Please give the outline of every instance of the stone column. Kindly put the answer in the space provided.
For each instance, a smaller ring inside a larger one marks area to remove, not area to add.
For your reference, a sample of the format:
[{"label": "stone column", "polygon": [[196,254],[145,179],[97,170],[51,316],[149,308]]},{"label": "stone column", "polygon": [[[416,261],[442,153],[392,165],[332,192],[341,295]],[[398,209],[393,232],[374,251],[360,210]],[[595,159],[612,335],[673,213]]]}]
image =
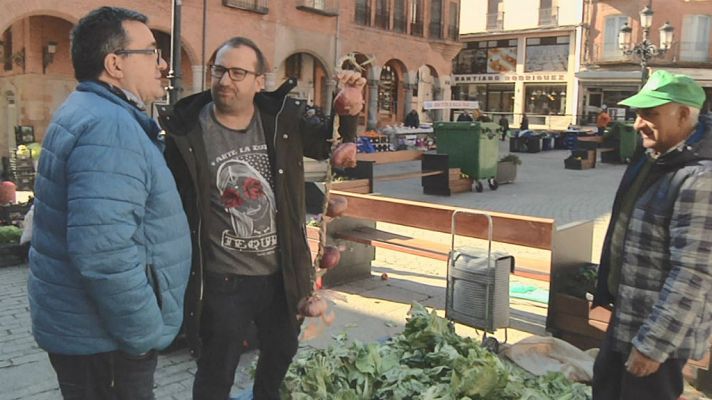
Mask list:
[{"label": "stone column", "polygon": [[272,91],[276,89],[276,73],[274,72],[269,72],[265,73],[265,90],[268,91]]},{"label": "stone column", "polygon": [[[435,109],[432,114],[433,118],[432,122],[439,121],[443,120],[443,111],[445,110],[439,109]],[[443,90],[439,87],[437,87],[433,86],[433,100],[443,100],[442,98]]]},{"label": "stone column", "polygon": [[333,79],[326,79],[326,87],[324,107],[323,111],[325,115],[330,115],[332,111],[332,98],[335,93],[337,89],[336,81]]},{"label": "stone column", "polygon": [[410,83],[404,83],[403,87],[404,87],[405,93],[404,100],[405,107],[405,112],[406,116],[407,114],[413,107],[412,102],[413,104],[413,90],[415,86],[414,84]]},{"label": "stone column", "polygon": [[192,86],[192,93],[198,93],[204,90],[208,89],[208,87],[201,84],[205,81],[205,67],[201,65],[192,65],[192,75],[193,79]]},{"label": "stone column", "polygon": [[368,114],[367,129],[371,130],[377,128],[378,117],[377,119],[378,111],[378,90],[379,80],[373,79],[368,81],[369,98],[368,109]]}]

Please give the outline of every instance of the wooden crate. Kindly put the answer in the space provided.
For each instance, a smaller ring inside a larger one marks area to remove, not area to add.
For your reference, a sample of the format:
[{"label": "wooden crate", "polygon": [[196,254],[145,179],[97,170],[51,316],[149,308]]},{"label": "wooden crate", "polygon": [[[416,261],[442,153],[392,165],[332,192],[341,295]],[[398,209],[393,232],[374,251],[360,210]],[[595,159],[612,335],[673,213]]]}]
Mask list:
[{"label": "wooden crate", "polygon": [[473,183],[472,179],[468,178],[462,178],[460,168],[449,168],[448,185],[451,192],[452,193],[471,192]]}]

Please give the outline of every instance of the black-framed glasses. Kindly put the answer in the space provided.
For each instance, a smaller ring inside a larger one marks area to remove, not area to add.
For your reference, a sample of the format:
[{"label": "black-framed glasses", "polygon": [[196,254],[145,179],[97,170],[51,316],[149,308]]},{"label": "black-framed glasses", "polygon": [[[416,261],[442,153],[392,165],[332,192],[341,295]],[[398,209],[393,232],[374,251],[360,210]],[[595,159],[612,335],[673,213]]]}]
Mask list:
[{"label": "black-framed glasses", "polygon": [[114,54],[119,55],[142,54],[148,55],[155,54],[156,58],[157,65],[160,65],[162,57],[161,49],[155,48],[150,49],[121,49],[114,52]]},{"label": "black-framed glasses", "polygon": [[221,79],[227,71],[227,73],[231,80],[236,81],[241,81],[245,79],[248,74],[252,74],[256,76],[261,75],[255,72],[247,70],[239,67],[227,68],[221,65],[213,64],[214,65],[209,65],[211,74],[215,79]]}]

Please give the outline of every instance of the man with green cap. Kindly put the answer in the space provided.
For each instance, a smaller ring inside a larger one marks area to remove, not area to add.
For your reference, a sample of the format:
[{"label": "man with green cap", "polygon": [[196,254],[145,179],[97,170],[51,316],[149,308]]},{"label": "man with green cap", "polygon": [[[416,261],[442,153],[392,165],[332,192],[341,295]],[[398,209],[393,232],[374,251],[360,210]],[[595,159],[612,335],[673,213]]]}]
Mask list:
[{"label": "man with green cap", "polygon": [[594,365],[593,399],[677,399],[683,391],[682,368],[688,359],[701,359],[708,348],[712,324],[712,230],[712,116],[699,114],[706,97],[703,89],[689,77],[658,70],[637,94],[618,103],[632,108],[638,113],[634,126],[641,136],[645,152],[640,151],[626,171],[617,192],[601,258],[594,306],[614,306],[607,334]]}]

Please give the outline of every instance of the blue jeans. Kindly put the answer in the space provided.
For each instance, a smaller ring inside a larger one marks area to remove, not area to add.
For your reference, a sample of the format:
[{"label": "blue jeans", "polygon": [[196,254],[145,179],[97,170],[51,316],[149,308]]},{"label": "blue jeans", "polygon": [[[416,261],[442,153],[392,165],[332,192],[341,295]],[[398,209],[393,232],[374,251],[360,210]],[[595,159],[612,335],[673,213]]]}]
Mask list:
[{"label": "blue jeans", "polygon": [[201,326],[203,345],[194,382],[193,395],[194,400],[227,400],[234,381],[235,373],[241,355],[245,349],[248,327],[253,321],[257,328],[258,347],[260,352],[256,370],[253,392],[255,400],[279,400],[279,389],[298,346],[298,329],[293,322],[297,316],[288,313],[281,272],[268,276],[257,276],[223,275],[207,274],[205,282],[205,293]]},{"label": "blue jeans", "polygon": [[154,373],[157,365],[157,351],[152,351],[143,356],[135,357],[119,351],[86,355],[65,355],[53,353],[48,354],[50,361],[56,373],[62,396],[66,400],[153,400]]}]

